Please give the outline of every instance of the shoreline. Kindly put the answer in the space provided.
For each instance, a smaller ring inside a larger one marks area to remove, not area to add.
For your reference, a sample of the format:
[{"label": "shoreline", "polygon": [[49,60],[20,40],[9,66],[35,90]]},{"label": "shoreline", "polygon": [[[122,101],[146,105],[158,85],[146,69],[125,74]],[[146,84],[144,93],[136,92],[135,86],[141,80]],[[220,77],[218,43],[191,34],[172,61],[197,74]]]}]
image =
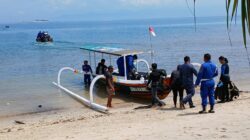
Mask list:
[{"label": "shoreline", "polygon": [[[194,102],[197,108],[182,110],[173,108],[172,97],[172,93],[165,101],[168,106],[161,108],[139,109],[135,110],[136,107],[145,106],[145,104],[135,103],[124,103],[114,104],[115,108],[111,109],[109,113],[106,114],[94,111],[85,107],[63,110],[56,110],[47,112],[28,115],[18,116],[1,119],[0,134],[0,140],[19,139],[31,140],[54,139],[91,139],[113,139],[117,140],[136,139],[202,139],[250,139],[250,93],[242,93],[239,99],[225,104],[216,104],[216,113],[201,115],[197,113],[201,109],[200,104],[200,98],[198,94],[195,95]],[[19,124],[15,123],[16,120],[26,124]]]}]

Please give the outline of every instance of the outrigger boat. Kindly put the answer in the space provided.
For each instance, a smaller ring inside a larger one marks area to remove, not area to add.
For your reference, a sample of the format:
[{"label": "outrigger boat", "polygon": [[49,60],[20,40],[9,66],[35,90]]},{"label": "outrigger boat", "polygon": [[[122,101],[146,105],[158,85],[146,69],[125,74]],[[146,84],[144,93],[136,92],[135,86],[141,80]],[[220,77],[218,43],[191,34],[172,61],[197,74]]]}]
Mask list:
[{"label": "outrigger boat", "polygon": [[[96,60],[96,53],[97,54],[105,55],[109,55],[110,61],[111,63],[111,56],[122,57],[123,57],[124,63],[124,69],[125,75],[121,77],[118,73],[118,69],[114,71],[113,76],[116,92],[120,93],[121,94],[126,94],[133,97],[145,99],[151,99],[151,89],[147,87],[148,76],[150,72],[150,67],[148,61],[144,59],[137,59],[136,62],[136,66],[137,70],[136,74],[138,75],[139,79],[135,79],[131,80],[129,79],[126,70],[127,72],[127,62],[126,57],[130,55],[138,55],[149,53],[147,52],[135,50],[112,50],[98,49],[80,48],[84,51],[85,51],[89,52],[89,56],[91,60],[91,54],[94,54],[94,60]],[[94,103],[93,96],[93,92],[94,86],[97,82],[98,81],[104,81],[106,76],[102,75],[95,75],[95,77],[92,81],[91,85],[90,86],[90,100],[88,100],[78,95],[67,89],[60,84],[60,80],[61,74],[64,70],[70,70],[76,73],[81,73],[81,71],[72,68],[66,67],[60,70],[58,74],[58,81],[53,83],[61,89],[65,91],[85,104],[93,108],[97,109],[101,111],[107,111],[107,108],[98,104]],[[170,78],[171,77],[167,76],[166,77],[162,77],[158,91],[158,97],[161,99],[165,99],[169,94],[171,90],[170,87]],[[144,63],[147,67],[147,71],[145,72],[140,71],[138,63]],[[161,71],[165,72],[165,69]],[[96,61],[95,62],[95,67],[96,65]]]}]

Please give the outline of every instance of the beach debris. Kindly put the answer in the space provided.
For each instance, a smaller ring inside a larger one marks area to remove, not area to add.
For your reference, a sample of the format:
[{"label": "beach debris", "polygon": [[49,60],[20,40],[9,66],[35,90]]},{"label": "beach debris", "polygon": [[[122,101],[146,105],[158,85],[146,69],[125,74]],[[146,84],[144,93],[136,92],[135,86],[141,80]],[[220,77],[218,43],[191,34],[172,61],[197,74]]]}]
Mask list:
[{"label": "beach debris", "polygon": [[18,124],[25,124],[25,123],[21,121],[15,120],[15,123]]}]

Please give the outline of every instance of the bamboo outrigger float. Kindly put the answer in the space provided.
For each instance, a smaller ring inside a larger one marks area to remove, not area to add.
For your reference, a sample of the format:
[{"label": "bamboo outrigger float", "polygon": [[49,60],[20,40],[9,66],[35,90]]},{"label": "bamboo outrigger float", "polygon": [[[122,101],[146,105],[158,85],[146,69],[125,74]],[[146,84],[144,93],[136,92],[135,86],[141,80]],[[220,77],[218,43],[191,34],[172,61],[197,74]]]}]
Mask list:
[{"label": "bamboo outrigger float", "polygon": [[[94,59],[96,60],[96,54],[96,53],[104,55],[109,55],[111,60],[111,56],[122,57],[123,57],[124,63],[124,76],[120,76],[118,73],[118,69],[114,71],[113,76],[116,92],[118,92],[122,94],[126,94],[133,97],[147,99],[151,99],[151,89],[149,89],[147,85],[148,77],[148,76],[150,72],[150,67],[148,61],[141,59],[136,60],[136,64],[137,72],[140,78],[131,80],[132,79],[128,78],[127,71],[127,62],[126,57],[130,55],[138,55],[148,53],[146,52],[135,50],[119,50],[113,51],[115,50],[109,50],[109,51],[101,49],[97,49],[81,48],[82,50],[87,51],[89,52],[89,56],[91,60],[91,53],[95,54],[94,55]],[[104,112],[108,110],[107,107],[94,103],[93,94],[93,90],[96,83],[100,80],[100,81],[104,81],[106,76],[102,75],[95,75],[90,86],[90,100],[78,95],[73,92],[62,86],[60,81],[61,77],[61,73],[66,70],[71,70],[69,71],[81,73],[81,71],[72,68],[66,67],[64,68],[63,68],[59,71],[58,76],[57,82],[53,82],[53,84],[75,98],[80,101],[84,104],[92,108],[100,111],[104,111]],[[167,76],[166,77],[162,77],[158,91],[158,97],[161,99],[165,99],[171,91],[170,86],[170,78],[171,77]],[[146,64],[147,68],[147,72],[143,72],[139,71],[139,68],[138,63],[142,63]],[[95,60],[95,65],[96,67],[96,62]]]}]

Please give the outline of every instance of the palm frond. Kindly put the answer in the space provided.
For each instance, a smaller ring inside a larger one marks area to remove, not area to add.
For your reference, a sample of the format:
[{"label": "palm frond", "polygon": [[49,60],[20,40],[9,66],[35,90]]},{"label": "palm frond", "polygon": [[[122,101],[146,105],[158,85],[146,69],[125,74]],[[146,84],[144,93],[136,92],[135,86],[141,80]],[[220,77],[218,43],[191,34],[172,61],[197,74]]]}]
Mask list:
[{"label": "palm frond", "polygon": [[[226,0],[226,4],[227,20],[227,27],[229,30],[232,21],[233,21],[234,17],[236,20],[237,16],[237,11],[239,7],[239,2],[241,5],[241,15],[242,31],[244,46],[247,47],[247,36],[250,35],[250,0]],[[231,11],[231,15],[229,17],[229,15]]]}]

